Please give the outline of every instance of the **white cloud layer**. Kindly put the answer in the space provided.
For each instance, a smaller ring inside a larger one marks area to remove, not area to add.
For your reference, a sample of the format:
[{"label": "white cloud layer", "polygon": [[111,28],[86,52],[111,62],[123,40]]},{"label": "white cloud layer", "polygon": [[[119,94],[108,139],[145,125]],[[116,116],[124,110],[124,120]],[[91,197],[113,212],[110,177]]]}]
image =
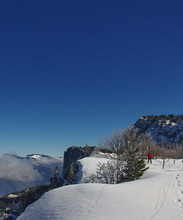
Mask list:
[{"label": "white cloud layer", "polygon": [[13,181],[28,182],[41,181],[42,179],[42,177],[37,170],[34,169],[32,165],[24,160],[19,159],[11,155],[1,155],[0,153],[0,179],[12,180]]}]

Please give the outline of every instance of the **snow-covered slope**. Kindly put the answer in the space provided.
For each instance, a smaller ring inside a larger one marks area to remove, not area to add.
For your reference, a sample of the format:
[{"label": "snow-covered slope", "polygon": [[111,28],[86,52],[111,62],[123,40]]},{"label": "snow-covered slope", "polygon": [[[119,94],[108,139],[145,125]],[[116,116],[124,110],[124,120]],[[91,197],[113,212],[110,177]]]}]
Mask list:
[{"label": "snow-covered slope", "polygon": [[53,176],[54,170],[57,164],[59,166],[60,170],[61,170],[63,162],[63,158],[53,158],[45,155],[35,154],[29,155],[25,157],[20,157],[16,155],[13,155],[5,154],[0,156],[0,195],[5,195],[5,194],[13,192],[22,190],[28,187],[29,186],[34,186],[42,184],[46,184],[48,183],[51,176]]},{"label": "snow-covered slope", "polygon": [[[17,220],[38,220],[42,219],[67,220],[109,220],[113,219],[118,220],[153,220],[179,220],[183,219],[183,166],[181,160],[177,160],[174,166],[173,160],[166,164],[165,170],[162,170],[162,166],[161,161],[154,160],[149,169],[140,180],[115,185],[111,185],[95,183],[80,184],[65,186],[46,193],[37,201],[29,206],[25,211]],[[79,176],[81,182],[93,173],[95,173],[97,164],[102,159],[94,157],[86,158],[79,161],[81,170]]]}]

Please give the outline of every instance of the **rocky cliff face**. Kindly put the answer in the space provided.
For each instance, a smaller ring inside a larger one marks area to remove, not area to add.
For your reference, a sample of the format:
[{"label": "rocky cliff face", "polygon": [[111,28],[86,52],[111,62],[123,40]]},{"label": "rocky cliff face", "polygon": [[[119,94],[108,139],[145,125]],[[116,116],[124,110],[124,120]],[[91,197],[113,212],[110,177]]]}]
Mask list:
[{"label": "rocky cliff face", "polygon": [[179,145],[183,144],[183,115],[176,116],[172,115],[162,115],[158,116],[144,116],[139,119],[133,126],[134,129],[138,128],[138,133],[140,134],[144,133],[146,134],[150,134],[152,138],[152,140],[158,144],[166,143],[167,144],[175,145]]},{"label": "rocky cliff face", "polygon": [[[71,174],[71,172],[76,172],[77,170],[76,164],[75,162],[80,159],[90,156],[90,155],[93,151],[96,148],[93,146],[88,146],[81,148],[83,147],[79,147],[71,146],[73,147],[69,147],[64,153],[64,158],[63,173],[63,177],[66,181],[68,179]],[[72,167],[72,171],[71,169]],[[73,177],[73,174],[72,175]]]}]

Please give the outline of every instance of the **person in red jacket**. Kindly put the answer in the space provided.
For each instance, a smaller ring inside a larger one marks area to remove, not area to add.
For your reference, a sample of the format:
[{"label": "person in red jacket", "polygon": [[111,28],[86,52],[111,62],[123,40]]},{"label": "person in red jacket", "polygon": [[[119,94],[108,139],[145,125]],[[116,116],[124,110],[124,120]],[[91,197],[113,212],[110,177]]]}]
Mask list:
[{"label": "person in red jacket", "polygon": [[148,163],[152,163],[152,154],[150,153],[149,152],[147,156],[148,160]]}]

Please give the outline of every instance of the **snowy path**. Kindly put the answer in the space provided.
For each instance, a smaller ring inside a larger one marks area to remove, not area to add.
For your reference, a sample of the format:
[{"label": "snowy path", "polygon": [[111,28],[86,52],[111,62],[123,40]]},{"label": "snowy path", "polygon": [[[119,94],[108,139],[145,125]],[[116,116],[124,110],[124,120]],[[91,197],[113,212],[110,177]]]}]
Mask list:
[{"label": "snowy path", "polygon": [[161,175],[162,175],[161,178],[154,179],[152,179],[157,181],[153,184],[159,188],[155,193],[155,189],[154,191],[155,195],[156,195],[153,202],[154,206],[153,210],[152,208],[152,213],[149,219],[153,220],[176,219],[183,219],[183,202],[182,198],[183,192],[183,170],[174,166],[172,169],[168,169],[163,171]]},{"label": "snowy path", "polygon": [[181,161],[177,161],[177,166],[171,165],[168,169],[162,170],[161,164],[154,160],[152,165],[150,165],[150,169],[145,173],[144,177],[140,180],[115,185],[97,184],[82,184],[66,186],[46,193],[40,200],[29,206],[26,210],[17,220],[38,220],[43,219],[45,220],[50,219],[55,220],[59,219],[68,220],[118,220],[166,220],[183,220],[183,169],[181,165]]}]

